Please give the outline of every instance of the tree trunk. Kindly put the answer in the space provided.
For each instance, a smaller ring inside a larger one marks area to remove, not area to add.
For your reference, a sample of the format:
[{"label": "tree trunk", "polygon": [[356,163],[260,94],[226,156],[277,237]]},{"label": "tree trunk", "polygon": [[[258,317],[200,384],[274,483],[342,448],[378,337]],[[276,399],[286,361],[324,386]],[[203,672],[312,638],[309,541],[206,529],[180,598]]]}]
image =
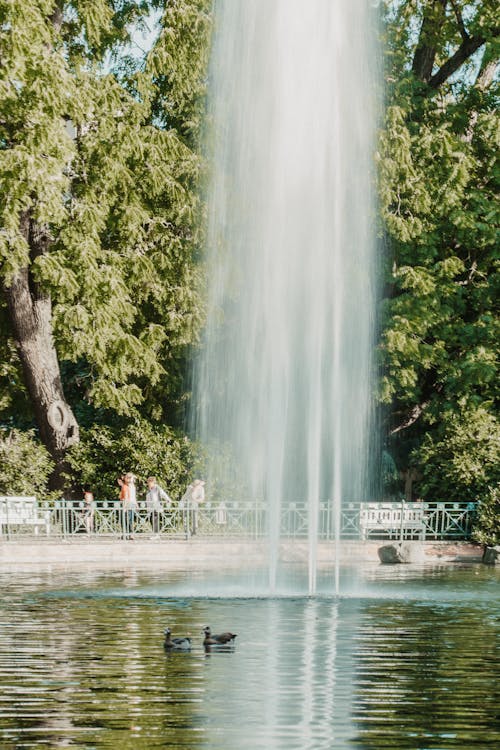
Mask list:
[{"label": "tree trunk", "polygon": [[421,80],[427,82],[431,79],[436,53],[436,41],[441,31],[441,27],[444,20],[447,0],[429,0],[427,5],[422,24],[416,49],[414,55],[412,67],[413,73]]},{"label": "tree trunk", "polygon": [[[50,488],[61,490],[64,486],[65,453],[68,447],[79,440],[78,424],[63,392],[59,363],[52,335],[52,310],[51,299],[33,279],[28,266],[19,270],[8,286],[3,285],[8,305],[10,324],[17,350],[23,369],[25,382],[38,426],[41,439],[56,464],[50,483]],[[39,255],[47,250],[49,239],[44,230],[31,219],[28,214],[23,214],[20,223],[21,230],[29,245],[31,263]]]}]

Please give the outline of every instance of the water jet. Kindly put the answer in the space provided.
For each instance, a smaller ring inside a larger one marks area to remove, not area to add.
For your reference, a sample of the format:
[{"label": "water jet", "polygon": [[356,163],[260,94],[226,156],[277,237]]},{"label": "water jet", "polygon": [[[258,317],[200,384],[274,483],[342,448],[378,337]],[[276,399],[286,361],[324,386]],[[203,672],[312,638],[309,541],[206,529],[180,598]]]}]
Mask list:
[{"label": "water jet", "polygon": [[[311,594],[316,588],[318,514],[320,502],[330,505],[338,550],[341,500],[364,499],[367,493],[375,281],[375,251],[373,173],[377,59],[373,7],[365,0],[345,2],[286,0],[265,1],[219,0],[215,5],[215,30],[209,92],[209,145],[213,169],[208,194],[208,316],[201,358],[195,363],[193,423],[196,435],[204,444],[215,446],[206,478],[213,491],[240,493],[265,500],[269,508],[269,577],[271,591],[276,585],[279,539],[287,531],[281,512],[283,501],[308,500],[307,522],[309,543],[308,587]],[[230,447],[230,469],[224,477],[218,459],[225,445]],[[338,560],[335,575],[338,589]]]}]

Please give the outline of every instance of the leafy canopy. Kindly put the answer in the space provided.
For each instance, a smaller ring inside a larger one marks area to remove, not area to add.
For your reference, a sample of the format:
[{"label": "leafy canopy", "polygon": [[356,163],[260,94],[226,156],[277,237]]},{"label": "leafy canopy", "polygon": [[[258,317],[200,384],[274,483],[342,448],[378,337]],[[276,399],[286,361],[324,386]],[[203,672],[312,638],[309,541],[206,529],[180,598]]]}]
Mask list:
[{"label": "leafy canopy", "polygon": [[[416,463],[422,474],[421,492],[431,499],[459,499],[483,492],[495,479],[492,462],[484,457],[499,451],[496,419],[499,324],[496,304],[499,288],[498,224],[499,154],[498,80],[495,74],[499,54],[497,4],[492,2],[416,2],[410,1],[385,4],[387,56],[386,68],[387,106],[378,152],[382,230],[389,250],[385,272],[385,295],[382,311],[383,328],[380,347],[382,368],[380,399],[385,406],[390,451],[397,457],[401,468]],[[471,457],[484,462],[480,480]]]},{"label": "leafy canopy", "polygon": [[[203,310],[195,261],[200,248],[200,203],[198,185],[204,168],[197,148],[210,29],[209,0],[180,0],[166,5],[159,22],[158,36],[148,54],[134,59],[129,55],[130,29],[144,22],[161,3],[114,0],[60,0],[0,1],[0,44],[2,48],[0,142],[0,276],[7,283],[20,268],[28,267],[33,277],[51,296],[53,304],[53,331],[60,361],[78,364],[80,396],[94,407],[131,415],[144,400],[157,419],[179,395],[181,362],[187,347],[196,340]],[[20,228],[20,216],[27,211],[46,231],[51,243],[45,253],[33,259]],[[10,386],[17,363],[12,351],[8,366],[0,374],[8,391],[19,392]],[[1,346],[8,349],[9,327],[4,315],[0,315]],[[9,411],[13,401],[7,397],[4,408]]]}]

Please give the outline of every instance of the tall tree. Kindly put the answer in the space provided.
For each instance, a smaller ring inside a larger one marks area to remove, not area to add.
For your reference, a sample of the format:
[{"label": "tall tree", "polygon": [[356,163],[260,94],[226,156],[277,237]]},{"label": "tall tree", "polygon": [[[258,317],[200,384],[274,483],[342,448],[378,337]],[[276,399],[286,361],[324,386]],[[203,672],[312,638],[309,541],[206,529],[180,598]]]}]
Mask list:
[{"label": "tall tree", "polygon": [[[18,364],[8,340],[14,340],[26,391],[42,439],[56,463],[52,486],[61,486],[65,452],[78,439],[79,425],[62,387],[61,362],[76,363],[86,402],[122,414],[131,414],[162,376],[167,377],[170,364],[175,374],[177,351],[195,338],[200,314],[195,263],[198,241],[197,219],[200,208],[197,187],[202,162],[197,152],[197,114],[203,94],[210,25],[209,0],[181,0],[166,4],[151,53],[140,57],[130,54],[130,30],[139,28],[163,4],[158,2],[110,0],[0,0],[0,181],[3,200],[0,212],[0,276],[4,297],[1,334],[9,358],[3,374],[10,382]],[[191,67],[185,62],[189,50]]]},{"label": "tall tree", "polygon": [[[388,407],[391,449],[404,469],[414,462],[424,479],[422,486],[437,495],[461,494],[466,482],[464,477],[453,487],[430,483],[428,475],[450,476],[441,468],[451,458],[444,447],[453,444],[457,451],[466,451],[465,441],[459,439],[469,422],[480,430],[486,463],[490,468],[491,441],[498,439],[490,428],[489,447],[480,426],[496,424],[498,318],[494,309],[498,291],[498,172],[496,168],[499,132],[495,75],[499,56],[499,32],[496,2],[454,0],[429,0],[423,3],[408,1],[386,4],[388,104],[380,148],[381,210],[390,254],[386,279],[385,320],[381,348],[385,370],[381,398]],[[492,470],[468,488],[469,497],[495,480]]]}]

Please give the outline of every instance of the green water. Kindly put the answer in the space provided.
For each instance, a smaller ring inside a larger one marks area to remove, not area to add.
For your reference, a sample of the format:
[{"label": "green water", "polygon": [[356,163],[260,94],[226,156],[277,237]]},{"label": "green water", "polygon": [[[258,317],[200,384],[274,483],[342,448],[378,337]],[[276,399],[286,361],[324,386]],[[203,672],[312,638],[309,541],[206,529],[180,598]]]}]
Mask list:
[{"label": "green water", "polygon": [[[122,570],[74,570],[44,566],[1,571],[0,635],[0,747],[6,750],[28,748],[206,748],[221,750],[356,748],[369,750],[398,749],[493,748],[499,746],[498,692],[499,570],[479,565],[430,568],[370,565],[341,572],[342,596],[337,599],[328,593],[332,574],[325,570],[319,580],[320,595],[313,598],[298,595],[305,572],[290,570],[280,585],[281,596],[265,597],[259,572],[245,578],[211,573]],[[213,630],[230,629],[238,634],[234,651],[207,654],[202,646],[202,628],[208,624]],[[176,635],[192,635],[192,652],[165,654],[162,632],[168,624]]]}]

